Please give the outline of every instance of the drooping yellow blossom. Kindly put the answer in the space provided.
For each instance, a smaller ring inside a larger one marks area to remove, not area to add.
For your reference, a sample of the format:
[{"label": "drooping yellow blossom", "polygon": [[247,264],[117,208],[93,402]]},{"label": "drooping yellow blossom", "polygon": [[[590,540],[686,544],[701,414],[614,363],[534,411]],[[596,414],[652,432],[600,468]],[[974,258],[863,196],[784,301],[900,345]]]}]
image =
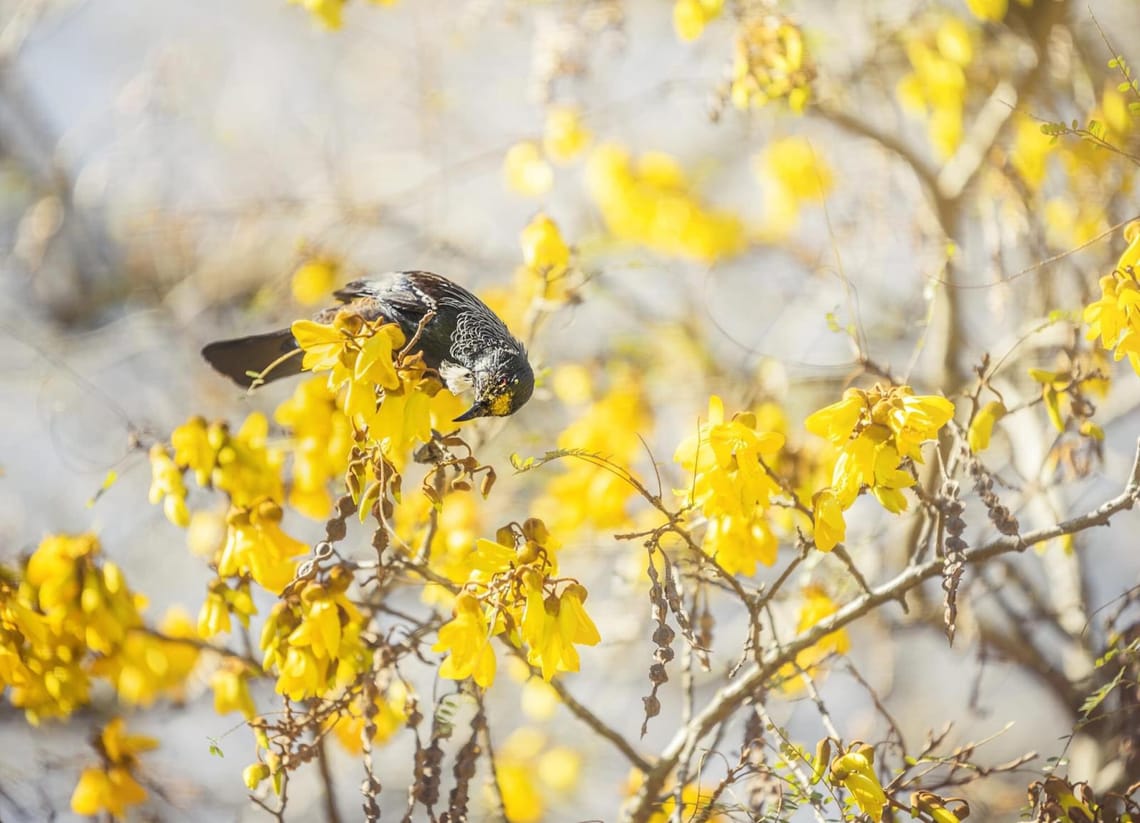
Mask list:
[{"label": "drooping yellow blossom", "polygon": [[315,306],[326,302],[339,276],[340,265],[337,260],[323,257],[309,259],[302,263],[294,270],[291,280],[291,290],[294,300],[302,306]]},{"label": "drooping yellow blossom", "polygon": [[187,491],[183,482],[182,471],[171,458],[166,448],[161,444],[154,444],[149,451],[149,459],[152,469],[152,481],[148,496],[151,505],[162,501],[165,516],[174,525],[185,528],[190,524],[190,513],[186,504]]},{"label": "drooping yellow blossom", "polygon": [[972,14],[980,20],[988,22],[999,22],[1003,20],[1008,10],[1008,0],[966,0],[966,4]]},{"label": "drooping yellow blossom", "polygon": [[[403,681],[393,680],[386,690],[377,690],[374,701],[375,709],[370,721],[375,725],[375,732],[371,742],[375,744],[382,743],[394,735],[406,723],[408,690]],[[352,755],[358,755],[363,751],[364,733],[367,723],[363,708],[363,699],[359,696],[331,721],[332,729],[342,747]]]},{"label": "drooping yellow blossom", "polygon": [[853,744],[847,753],[839,756],[832,762],[829,772],[829,781],[835,786],[841,786],[850,792],[858,808],[876,823],[882,820],[884,808],[888,805],[888,800],[874,769],[874,751],[870,746]]},{"label": "drooping yellow blossom", "polygon": [[440,628],[433,651],[446,651],[448,656],[440,667],[439,676],[459,680],[471,677],[477,685],[487,689],[493,684],[496,668],[496,659],[491,645],[492,625],[488,620],[478,599],[470,593],[463,593],[456,598],[453,619]]},{"label": "drooping yellow blossom", "polygon": [[553,185],[553,171],[545,158],[539,145],[533,141],[523,141],[512,146],[508,151],[504,160],[503,171],[505,183],[510,191],[529,197],[539,197],[549,192]]},{"label": "drooping yellow blossom", "polygon": [[765,467],[772,465],[785,441],[781,434],[759,430],[755,413],[739,413],[726,423],[722,399],[713,395],[709,402],[708,420],[700,424],[699,431],[680,443],[673,459],[694,476],[691,487],[676,490],[702,512],[707,521],[701,548],[731,574],[754,575],[757,563],[772,565],[776,560],[777,542],[767,518],[767,510],[772,496],[781,491]]},{"label": "drooping yellow blossom", "polygon": [[1040,123],[1029,116],[1019,113],[1014,119],[1014,140],[1010,152],[1010,163],[1028,188],[1034,192],[1039,191],[1045,182],[1048,169],[1048,159],[1054,151],[1054,139],[1042,132]]},{"label": "drooping yellow blossom", "polygon": [[812,499],[813,538],[816,548],[824,552],[829,552],[846,537],[846,524],[843,515],[844,508],[834,490],[830,488],[824,488],[816,493]]},{"label": "drooping yellow blossom", "polygon": [[249,579],[240,577],[231,589],[222,578],[217,578],[209,584],[206,597],[199,612],[197,627],[197,632],[200,637],[207,639],[231,630],[231,614],[236,615],[243,626],[249,628],[249,617],[257,613],[251,594]]},{"label": "drooping yellow blossom", "polygon": [[570,254],[569,249],[556,223],[544,213],[538,213],[522,231],[520,239],[525,265],[535,271],[561,274],[569,264]]},{"label": "drooping yellow blossom", "polygon": [[833,172],[814,146],[803,137],[789,137],[774,141],[767,146],[763,153],[755,158],[753,166],[758,177],[770,184],[765,188],[765,233],[779,236],[791,231],[798,223],[800,212],[805,204],[823,201],[833,187]]},{"label": "drooping yellow blossom", "polygon": [[105,812],[116,818],[125,817],[128,808],[145,802],[148,794],[133,776],[139,765],[137,755],[157,747],[158,742],[150,737],[126,734],[123,718],[116,718],[107,724],[94,744],[103,762],[100,766],[83,769],[71,799],[71,810],[78,815],[96,816]]},{"label": "drooping yellow blossom", "polygon": [[[802,687],[800,672],[804,672],[813,677],[819,677],[818,667],[820,663],[832,654],[846,654],[850,648],[850,641],[846,630],[841,628],[827,634],[813,645],[796,654],[795,664],[788,663],[780,669],[782,679],[781,686],[785,691],[794,691]],[[812,584],[805,587],[802,594],[803,598],[799,613],[796,632],[802,633],[836,612],[839,608],[822,587]]]},{"label": "drooping yellow blossom", "polygon": [[708,209],[697,198],[677,161],[669,155],[658,152],[645,153],[635,163],[627,151],[613,144],[607,144],[593,150],[587,165],[588,188],[610,232],[620,240],[641,244],[662,254],[711,262],[740,253],[747,246],[743,224],[738,216],[728,211]]},{"label": "drooping yellow blossom", "polygon": [[919,445],[936,437],[938,432],[954,414],[953,403],[939,396],[916,396],[908,386],[886,387],[877,385],[869,391],[852,388],[845,392],[842,400],[810,415],[804,423],[808,431],[827,439],[840,450],[832,475],[832,487],[842,508],[848,509],[865,487],[891,512],[900,512],[908,507],[901,490],[915,484],[914,476],[903,468],[904,459],[923,462]]},{"label": "drooping yellow blossom", "polygon": [[[472,561],[474,554],[472,550],[481,527],[480,509],[473,495],[455,493],[444,496],[436,513],[434,529],[429,526],[429,514],[432,510],[432,502],[425,495],[406,495],[395,510],[395,529],[400,538],[400,547],[414,556],[422,552],[427,555],[430,569],[437,575],[459,586],[468,580],[473,570]],[[420,593],[423,603],[451,607],[455,597],[446,586],[427,581]],[[423,545],[429,534],[431,539],[430,545]]]},{"label": "drooping yellow blossom", "polygon": [[724,5],[724,0],[675,0],[673,8],[673,23],[675,32],[680,40],[690,42],[699,38],[707,25],[713,20],[720,16]]},{"label": "drooping yellow blossom", "polygon": [[[64,717],[87,702],[91,676],[106,677],[127,702],[149,704],[161,693],[177,696],[198,655],[192,645],[162,638],[144,628],[140,611],[144,600],[129,589],[119,567],[101,559],[99,541],[92,535],[57,535],[46,538],[26,562],[21,576],[0,569],[0,688],[10,687],[10,703],[22,709],[33,726],[44,718]],[[163,625],[172,639],[193,636],[187,620],[172,619]]]},{"label": "drooping yellow blossom", "polygon": [[1090,326],[1086,336],[1091,340],[1100,339],[1101,346],[1106,350],[1112,351],[1115,359],[1120,360],[1126,357],[1136,373],[1140,375],[1140,279],[1140,221],[1129,224],[1125,229],[1124,236],[1128,245],[1112,273],[1100,278],[1101,297],[1084,309],[1083,319]]},{"label": "drooping yellow blossom", "polygon": [[160,695],[178,700],[184,697],[186,681],[198,662],[199,651],[192,641],[197,639],[190,617],[180,610],[170,610],[160,625],[158,634],[141,629],[131,629],[115,653],[94,659],[91,669],[92,673],[108,680],[125,703],[141,706],[151,706]]},{"label": "drooping yellow blossom", "polygon": [[537,574],[524,577],[526,601],[522,617],[522,636],[528,647],[527,651],[528,661],[533,665],[540,666],[543,678],[548,681],[559,671],[579,671],[579,658],[574,644],[595,645],[600,642],[600,636],[594,624],[583,608],[586,592],[583,586],[574,584],[566,588],[561,595],[544,595],[542,588],[534,585]]},{"label": "drooping yellow blossom", "polygon": [[548,158],[558,163],[567,163],[582,153],[591,140],[591,134],[582,124],[580,111],[576,108],[564,106],[553,106],[547,109],[543,139],[543,148]]},{"label": "drooping yellow blossom", "polygon": [[293,334],[304,353],[303,367],[316,372],[328,371],[328,392],[338,395],[337,404],[357,429],[367,433],[366,442],[379,448],[388,460],[401,468],[414,444],[431,440],[432,426],[451,420],[462,411],[461,401],[443,389],[438,376],[428,372],[420,356],[399,354],[406,340],[399,326],[381,321],[369,322],[352,313],[340,312],[329,325],[303,320],[292,324]]},{"label": "drooping yellow blossom", "polygon": [[558,571],[554,552],[557,547],[544,522],[532,517],[520,526],[513,523],[498,530],[495,540],[478,539],[469,562],[472,570],[467,586],[456,599],[453,619],[442,627],[433,650],[449,652],[439,675],[456,680],[472,676],[477,684],[486,688],[493,681],[496,663],[491,638],[510,627],[509,639],[516,645],[525,645],[528,663],[539,668],[547,681],[559,671],[578,671],[579,659],[575,645],[593,645],[601,641],[595,626],[583,607],[587,592],[581,584],[556,576]]},{"label": "drooping yellow blossom", "polygon": [[227,540],[217,560],[218,575],[222,577],[234,577],[246,574],[268,591],[278,595],[293,578],[296,563],[291,559],[309,551],[308,546],[286,534],[279,526],[283,515],[280,505],[265,497],[248,507],[233,506],[227,516]]},{"label": "drooping yellow blossom", "polygon": [[967,438],[969,447],[974,453],[980,453],[988,448],[994,425],[1006,414],[1006,407],[999,401],[991,401],[982,407],[974,417],[969,426]]},{"label": "drooping yellow blossom", "polygon": [[248,663],[227,656],[210,678],[210,685],[214,693],[214,709],[219,716],[237,710],[247,719],[253,719],[257,714],[256,707],[249,686],[250,681],[256,674]]},{"label": "drooping yellow blossom", "polygon": [[897,93],[903,106],[917,115],[927,119],[930,138],[939,158],[946,159],[954,153],[961,141],[963,128],[962,122],[967,90],[965,69],[973,60],[972,32],[960,19],[948,16],[942,20],[932,37],[928,34],[918,34],[907,40],[904,47],[913,70],[899,81]]},{"label": "drooping yellow blossom", "polygon": [[[193,471],[198,485],[224,491],[235,505],[246,505],[254,499],[265,496],[279,501],[282,496],[281,469],[285,455],[278,449],[268,446],[268,419],[259,412],[248,416],[235,435],[224,422],[209,423],[196,415],[170,433],[174,462],[179,469]],[[152,449],[151,460],[159,463],[154,470],[157,474],[163,461],[163,453]]]},{"label": "drooping yellow blossom", "polygon": [[[558,534],[570,533],[582,528],[606,530],[622,526],[628,519],[627,506],[635,491],[629,484],[613,472],[582,459],[573,458],[562,461],[562,472],[552,478],[543,494],[534,504],[534,511]],[[647,435],[652,423],[641,382],[631,373],[621,371],[615,375],[611,389],[576,418],[559,436],[557,443],[560,449],[577,450],[600,455],[619,465],[629,465],[643,448],[639,435]]]},{"label": "drooping yellow blossom", "polygon": [[806,48],[802,31],[790,18],[766,13],[753,13],[739,25],[735,46],[729,95],[735,107],[741,110],[760,108],[775,100],[786,100],[788,107],[795,113],[802,113],[810,97],[811,84],[815,71]]},{"label": "drooping yellow blossom", "polygon": [[274,420],[290,431],[290,445],[293,461],[288,501],[293,508],[313,518],[325,518],[331,510],[330,480],[344,476],[353,440],[352,425],[338,401],[338,396],[329,391],[326,380],[318,377],[300,382],[291,397],[278,406],[274,414]]},{"label": "drooping yellow blossom", "polygon": [[[576,787],[580,778],[582,757],[579,753],[565,746],[548,747],[548,737],[536,728],[524,726],[513,731],[496,751],[496,776],[507,819],[523,823],[543,820],[548,807],[559,805],[553,802],[552,794],[566,794]],[[488,795],[493,798],[493,790],[488,786]]]},{"label": "drooping yellow blossom", "polygon": [[330,571],[327,581],[311,580],[290,596],[275,605],[262,631],[260,646],[264,651],[263,669],[277,673],[276,691],[293,700],[318,697],[348,685],[371,664],[371,655],[360,637],[365,625],[362,614],[346,595],[353,576],[340,565]]}]

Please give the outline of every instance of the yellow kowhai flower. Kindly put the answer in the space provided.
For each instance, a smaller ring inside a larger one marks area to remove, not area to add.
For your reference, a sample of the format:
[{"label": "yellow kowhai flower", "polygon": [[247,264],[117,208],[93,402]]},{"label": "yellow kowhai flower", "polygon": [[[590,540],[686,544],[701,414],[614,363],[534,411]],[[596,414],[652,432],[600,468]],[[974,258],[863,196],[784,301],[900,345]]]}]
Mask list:
[{"label": "yellow kowhai flower", "polygon": [[333,690],[347,686],[370,665],[371,657],[360,636],[365,622],[360,610],[345,596],[352,579],[351,573],[338,566],[331,569],[327,582],[309,581],[295,594],[275,606],[263,629],[260,646],[264,650],[263,669],[278,671],[276,691],[293,700],[324,695]]},{"label": "yellow kowhai flower", "polygon": [[442,383],[434,376],[430,376],[420,356],[396,357],[406,340],[398,325],[364,321],[359,316],[340,312],[330,325],[298,320],[291,328],[304,353],[304,367],[316,371],[328,371],[328,391],[334,395],[344,389],[343,400],[338,397],[337,403],[356,428],[366,432],[368,442],[379,447],[387,458],[400,469],[414,443],[431,441],[431,427],[450,421],[462,411],[462,401],[442,389]]},{"label": "yellow kowhai flower", "polygon": [[548,193],[553,185],[553,171],[543,156],[539,145],[533,141],[523,141],[512,146],[508,151],[504,160],[503,173],[506,185],[509,190],[525,196],[538,197]]},{"label": "yellow kowhai flower", "polygon": [[928,118],[928,128],[931,140],[939,157],[945,159],[951,156],[960,144],[962,135],[962,119],[967,90],[965,69],[973,60],[972,32],[959,18],[947,17],[941,22],[931,38],[928,34],[911,38],[904,45],[913,70],[899,82],[897,93],[903,106],[920,116]]},{"label": "yellow kowhai flower", "polygon": [[[544,819],[550,793],[565,793],[571,791],[579,780],[581,768],[581,755],[565,746],[548,747],[548,737],[536,728],[524,726],[512,732],[496,751],[496,776],[507,819],[521,823],[531,823]],[[488,796],[494,798],[493,789],[488,785]]]},{"label": "yellow kowhai flower", "polygon": [[[635,491],[628,483],[611,471],[581,459],[573,458],[562,462],[562,471],[551,479],[542,495],[534,504],[535,513],[561,535],[587,527],[600,530],[619,528],[628,521],[627,506]],[[652,421],[641,382],[634,375],[622,372],[616,375],[610,390],[580,414],[558,437],[557,448],[601,455],[619,465],[629,465],[643,447],[638,434],[646,435],[651,428]]]},{"label": "yellow kowhai flower", "polygon": [[308,552],[308,546],[286,534],[279,526],[284,513],[278,504],[268,499],[261,499],[248,508],[233,506],[227,516],[227,540],[217,560],[218,575],[222,577],[233,577],[248,574],[261,586],[272,593],[279,594],[293,578],[296,564],[290,559]]},{"label": "yellow kowhai flower", "polygon": [[787,17],[767,14],[752,14],[738,28],[732,66],[729,96],[734,106],[741,110],[763,107],[773,100],[785,100],[793,113],[802,113],[810,97],[811,84],[815,71],[806,47],[801,29]]},{"label": "yellow kowhai flower", "polygon": [[246,505],[252,500],[264,496],[279,500],[282,495],[281,469],[284,457],[282,451],[268,447],[268,419],[260,413],[253,413],[247,417],[235,435],[226,424],[219,422],[209,423],[199,416],[193,417],[171,433],[173,459],[178,468],[192,470],[200,487],[210,486],[225,492],[235,505]]},{"label": "yellow kowhai flower", "polygon": [[591,134],[582,124],[580,111],[576,108],[564,106],[553,106],[547,109],[543,139],[543,149],[548,157],[558,163],[569,162],[582,153],[591,140]]},{"label": "yellow kowhai flower", "polygon": [[868,815],[874,823],[881,823],[883,811],[889,802],[874,770],[874,751],[870,746],[853,744],[845,754],[839,756],[832,762],[829,772],[829,781],[836,786],[842,786],[850,793],[861,811]]},{"label": "yellow kowhai flower", "polygon": [[762,235],[778,239],[796,228],[803,205],[824,200],[833,187],[833,174],[829,166],[804,137],[788,137],[773,142],[753,160],[753,170],[757,177],[768,184],[765,190],[765,214]]},{"label": "yellow kowhai flower", "polygon": [[248,664],[231,657],[226,657],[210,678],[210,685],[214,693],[214,709],[217,714],[224,715],[233,711],[238,711],[248,720],[257,716],[256,707],[249,686],[250,681],[256,674]]},{"label": "yellow kowhai flower", "polygon": [[170,610],[159,627],[160,637],[141,629],[130,630],[114,654],[96,658],[91,667],[92,674],[108,679],[122,700],[131,705],[151,706],[160,695],[178,700],[184,697],[186,682],[199,660],[199,650],[192,641],[197,638],[189,616],[179,610]]},{"label": "yellow kowhai flower", "polygon": [[[846,630],[841,628],[827,634],[812,646],[798,653],[794,664],[788,663],[780,669],[782,679],[781,686],[785,691],[795,691],[803,686],[799,672],[804,672],[813,677],[818,677],[820,673],[818,669],[819,664],[832,654],[846,654],[850,648],[850,640]],[[800,607],[796,632],[801,634],[833,614],[838,610],[838,606],[822,587],[813,584],[805,587],[803,591],[803,601]]]},{"label": "yellow kowhai flower", "polygon": [[730,573],[754,574],[757,562],[772,566],[776,558],[776,540],[766,520],[766,513],[771,497],[781,490],[764,467],[772,465],[785,441],[782,434],[758,431],[756,415],[742,412],[725,423],[723,400],[714,395],[709,402],[708,420],[701,424],[698,433],[689,437],[678,446],[673,459],[694,475],[691,489],[678,489],[677,493],[686,497],[692,496],[691,503],[701,510],[708,522],[701,547]]},{"label": "yellow kowhai flower", "polygon": [[274,413],[274,420],[290,431],[289,441],[293,462],[288,501],[293,508],[313,518],[326,518],[332,508],[332,497],[329,490],[330,481],[343,475],[346,470],[353,439],[352,425],[334,393],[330,392],[324,379],[318,377],[300,382],[291,397],[278,406]]},{"label": "yellow kowhai flower", "polygon": [[523,577],[527,593],[522,619],[522,636],[528,647],[527,654],[528,662],[541,668],[543,678],[548,681],[559,671],[579,671],[580,663],[574,644],[595,645],[601,641],[596,627],[584,609],[583,604],[587,594],[585,588],[579,584],[572,584],[559,595],[545,595],[541,583],[536,581],[537,575],[528,575]]},{"label": "yellow kowhai flower", "polygon": [[742,252],[747,244],[743,224],[738,216],[728,211],[707,209],[696,197],[676,159],[659,152],[646,153],[635,162],[625,150],[612,143],[593,150],[587,165],[587,181],[590,194],[599,208],[609,231],[618,239],[641,244],[662,254],[710,262]]},{"label": "yellow kowhai flower", "polygon": [[673,7],[673,23],[675,32],[680,40],[688,42],[698,39],[710,22],[720,16],[724,5],[724,0],[676,0]]},{"label": "yellow kowhai flower", "polygon": [[1124,236],[1128,245],[1118,261],[1113,273],[1100,278],[1101,297],[1084,309],[1083,318],[1089,327],[1086,337],[1092,341],[1099,337],[1103,349],[1113,351],[1116,361],[1127,357],[1135,372],[1140,375],[1140,282],[1137,277],[1140,264],[1140,220],[1125,227]]},{"label": "yellow kowhai flower", "polygon": [[46,537],[27,561],[21,593],[24,603],[39,610],[50,630],[58,636],[70,635],[96,653],[109,654],[120,645],[128,629],[141,625],[139,611],[140,601],[127,587],[121,571],[113,562],[97,562],[101,551],[99,542],[93,534],[76,536],[58,535]]},{"label": "yellow kowhai flower", "polygon": [[[432,510],[432,502],[425,495],[406,495],[396,508],[394,519],[396,533],[402,538],[399,542],[399,547],[414,554],[427,549],[429,566],[434,573],[458,585],[467,581],[472,573],[473,546],[481,527],[480,508],[471,494],[446,494],[436,515],[435,529],[429,528],[429,514]],[[451,606],[454,600],[452,592],[445,586],[428,581],[421,589],[421,599],[425,604]],[[430,533],[431,543],[425,547],[424,542]]]},{"label": "yellow kowhai flower", "polygon": [[190,514],[186,504],[187,491],[183,482],[182,471],[176,464],[163,444],[155,444],[150,449],[148,455],[152,470],[152,481],[148,494],[150,504],[163,503],[164,513],[168,520],[175,525],[185,528],[190,524]]},{"label": "yellow kowhai flower", "polygon": [[938,396],[916,396],[908,386],[886,387],[877,385],[869,391],[852,388],[845,391],[842,400],[810,415],[804,422],[808,431],[828,440],[840,450],[833,472],[831,485],[844,509],[850,506],[864,487],[868,488],[890,512],[905,511],[907,503],[900,490],[914,484],[914,477],[902,468],[902,461],[908,458],[919,463],[923,462],[920,447],[923,442],[936,438],[938,432],[954,415],[954,405],[948,400]]},{"label": "yellow kowhai flower", "polygon": [[338,261],[328,258],[314,258],[305,261],[295,269],[291,278],[291,290],[294,300],[303,306],[315,306],[324,302],[333,288],[339,275],[340,265]]},{"label": "yellow kowhai flower", "polygon": [[105,812],[116,818],[123,817],[129,807],[145,802],[148,795],[132,774],[138,765],[137,754],[157,747],[158,742],[149,736],[126,735],[123,718],[115,718],[105,727],[94,745],[104,762],[102,766],[87,768],[81,774],[71,799],[71,810],[77,814],[92,816]]},{"label": "yellow kowhai flower", "polygon": [[976,454],[988,449],[994,425],[1006,414],[1006,407],[999,401],[991,401],[982,407],[974,417],[969,426],[967,436],[969,448]]},{"label": "yellow kowhai flower", "polygon": [[216,578],[209,584],[207,595],[199,612],[197,627],[197,632],[200,637],[207,639],[231,630],[231,614],[236,614],[242,625],[249,628],[249,617],[257,613],[250,591],[249,579],[243,578],[236,581],[234,588],[230,588],[222,578]]},{"label": "yellow kowhai flower", "polygon": [[[487,689],[493,684],[496,668],[496,658],[491,644],[492,628],[477,597],[465,591],[456,598],[453,619],[439,629],[437,642],[432,647],[432,651],[445,651],[449,654],[439,669],[439,676],[459,680],[471,677],[477,685]],[[501,632],[501,627],[497,623],[495,627]]]},{"label": "yellow kowhai flower", "polygon": [[[375,744],[382,743],[392,737],[407,721],[407,709],[408,689],[402,680],[393,680],[386,689],[377,690],[374,700],[375,710],[370,719],[376,728],[371,742]],[[358,755],[363,751],[364,733],[368,722],[365,717],[363,695],[350,702],[344,710],[331,719],[327,725],[331,728],[341,746],[351,755]]]},{"label": "yellow kowhai flower", "polygon": [[846,535],[846,526],[843,514],[843,506],[834,490],[830,488],[824,488],[815,494],[812,499],[813,538],[816,548],[824,552],[830,552],[836,545],[844,540]]}]

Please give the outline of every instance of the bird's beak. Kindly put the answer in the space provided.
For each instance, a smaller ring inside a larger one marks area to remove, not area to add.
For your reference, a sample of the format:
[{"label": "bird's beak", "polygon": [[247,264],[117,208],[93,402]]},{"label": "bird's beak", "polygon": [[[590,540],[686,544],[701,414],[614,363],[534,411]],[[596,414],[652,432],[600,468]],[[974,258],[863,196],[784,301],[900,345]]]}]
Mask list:
[{"label": "bird's beak", "polygon": [[485,403],[481,401],[477,401],[472,407],[462,414],[454,418],[453,422],[462,422],[478,418],[486,415],[487,408]]}]

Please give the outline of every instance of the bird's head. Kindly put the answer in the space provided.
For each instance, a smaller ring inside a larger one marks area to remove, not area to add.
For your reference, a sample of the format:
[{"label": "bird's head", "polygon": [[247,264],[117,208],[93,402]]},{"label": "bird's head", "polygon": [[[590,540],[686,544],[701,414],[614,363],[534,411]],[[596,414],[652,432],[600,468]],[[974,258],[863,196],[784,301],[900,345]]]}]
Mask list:
[{"label": "bird's head", "polygon": [[498,417],[511,415],[523,406],[531,397],[534,387],[534,375],[525,353],[521,352],[507,357],[488,356],[485,362],[474,370],[474,384],[475,402],[472,407],[454,420],[458,422],[489,416]]}]

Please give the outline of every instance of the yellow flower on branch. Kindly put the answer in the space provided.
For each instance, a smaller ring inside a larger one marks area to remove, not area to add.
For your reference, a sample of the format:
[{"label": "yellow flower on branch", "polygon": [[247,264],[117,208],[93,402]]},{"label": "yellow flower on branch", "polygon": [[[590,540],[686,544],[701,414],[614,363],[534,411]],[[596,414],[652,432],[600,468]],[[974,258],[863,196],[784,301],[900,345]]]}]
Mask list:
[{"label": "yellow flower on branch", "polygon": [[470,593],[463,593],[456,598],[453,619],[440,628],[436,644],[432,647],[433,651],[447,651],[448,656],[440,667],[439,676],[459,680],[471,677],[477,685],[487,689],[493,684],[496,668],[496,659],[491,645],[492,625],[485,615],[479,599]]},{"label": "yellow flower on branch", "polygon": [[858,808],[870,817],[874,823],[881,823],[884,808],[890,803],[874,770],[874,749],[866,745],[853,744],[846,753],[835,758],[830,767],[829,780],[833,785],[841,786],[850,792]]},{"label": "yellow flower on branch", "polygon": [[739,26],[736,40],[729,95],[735,107],[741,110],[760,108],[775,100],[785,100],[792,112],[801,114],[809,101],[815,70],[805,44],[802,30],[788,17],[763,13],[752,13]]},{"label": "yellow flower on branch", "polygon": [[[786,691],[795,691],[802,687],[800,676],[801,671],[812,677],[819,677],[818,667],[825,659],[833,654],[846,654],[850,648],[850,640],[846,630],[841,628],[827,634],[814,644],[796,655],[795,662],[784,665],[779,672],[782,677],[782,688]],[[803,601],[800,608],[796,631],[801,634],[833,614],[838,610],[838,606],[822,587],[813,584],[805,587],[803,591]]]},{"label": "yellow flower on branch", "polygon": [[870,390],[848,388],[840,401],[814,413],[805,420],[806,430],[830,441],[839,451],[833,472],[831,485],[843,510],[849,508],[862,490],[867,489],[890,511],[898,513],[908,508],[901,490],[915,484],[914,476],[904,468],[904,460],[923,462],[920,445],[935,438],[938,432],[954,415],[954,405],[948,400],[938,396],[917,396],[909,386],[876,386]]},{"label": "yellow flower on branch", "polygon": [[346,595],[353,575],[338,565],[330,571],[326,581],[311,580],[286,599],[277,603],[263,629],[260,646],[264,650],[263,669],[278,672],[276,691],[293,700],[318,697],[348,685],[371,664],[371,656],[360,637],[366,623],[363,615]]},{"label": "yellow flower on branch", "polygon": [[708,24],[721,15],[725,0],[675,0],[673,8],[673,23],[675,32],[680,40],[690,42],[699,38]]},{"label": "yellow flower on branch", "polygon": [[591,140],[591,134],[582,124],[580,112],[575,108],[564,106],[553,106],[547,109],[543,140],[543,149],[548,157],[558,163],[569,162],[582,153]]},{"label": "yellow flower on branch", "polygon": [[726,423],[722,399],[714,395],[710,398],[708,420],[700,425],[699,431],[682,442],[675,451],[674,460],[694,476],[691,489],[678,489],[677,493],[692,498],[690,502],[704,514],[707,524],[701,548],[731,574],[754,575],[757,562],[772,566],[776,559],[777,541],[767,520],[767,510],[772,496],[780,493],[780,487],[768,473],[785,441],[784,435],[759,430],[756,415],[749,413],[739,413]]},{"label": "yellow flower on branch", "polygon": [[[375,711],[371,713],[371,723],[376,726],[371,742],[375,744],[382,743],[392,737],[406,723],[408,690],[401,680],[393,680],[387,689],[376,690],[374,702]],[[358,755],[363,751],[364,735],[368,721],[365,716],[363,696],[358,696],[353,701],[349,702],[346,709],[331,719],[330,725],[340,744],[349,754]]]},{"label": "yellow flower on branch", "polygon": [[115,718],[106,725],[94,745],[103,762],[101,766],[87,768],[82,773],[71,798],[71,810],[77,814],[92,816],[106,812],[114,817],[124,817],[129,807],[144,803],[148,794],[133,776],[139,765],[137,755],[158,747],[158,741],[146,736],[126,734],[123,718]]},{"label": "yellow flower on branch", "polygon": [[[636,492],[626,480],[606,468],[583,459],[575,459],[562,462],[561,472],[552,478],[543,494],[534,504],[534,510],[556,533],[563,534],[586,528],[603,530],[620,527],[628,521],[627,505]],[[641,382],[634,375],[622,372],[616,375],[608,392],[587,408],[558,437],[558,448],[603,456],[617,465],[629,465],[643,448],[639,435],[647,435],[652,423]]]},{"label": "yellow flower on branch", "polygon": [[293,578],[296,564],[291,559],[307,552],[310,547],[286,534],[279,525],[284,514],[278,504],[268,499],[263,499],[248,507],[232,507],[227,517],[227,540],[217,560],[218,574],[222,577],[234,577],[246,574],[268,591],[278,595]]},{"label": "yellow flower on branch", "polygon": [[967,440],[970,449],[976,454],[988,449],[994,425],[1006,414],[1006,407],[999,401],[991,401],[982,407],[975,415],[968,428]]},{"label": "yellow flower on branch", "polygon": [[274,414],[275,421],[290,430],[289,444],[293,460],[288,502],[293,508],[310,517],[317,518],[327,517],[332,507],[332,497],[329,490],[330,482],[345,473],[353,440],[352,425],[336,394],[329,391],[325,380],[319,377],[300,382],[291,397],[278,406]]},{"label": "yellow flower on branch", "polygon": [[505,181],[509,190],[525,196],[538,197],[548,193],[553,186],[553,171],[544,157],[538,144],[533,141],[524,141],[511,146],[504,160],[503,171]]},{"label": "yellow flower on branch", "polygon": [[1099,339],[1103,348],[1113,352],[1116,361],[1127,357],[1136,374],[1140,374],[1140,278],[1140,220],[1125,227],[1124,236],[1128,244],[1112,273],[1100,278],[1101,297],[1085,308],[1083,318],[1089,326],[1087,337],[1091,340]]},{"label": "yellow flower on branch", "polygon": [[214,709],[217,714],[222,715],[238,710],[248,721],[258,715],[249,686],[250,681],[257,673],[247,664],[234,658],[226,657],[210,678],[210,685],[214,693]]},{"label": "yellow flower on branch", "polygon": [[962,137],[963,117],[967,91],[966,67],[973,61],[973,34],[966,24],[954,17],[946,17],[932,34],[920,34],[909,39],[904,44],[912,71],[899,82],[897,92],[903,107],[928,120],[928,131],[936,152],[940,159],[949,158],[957,149]]},{"label": "yellow flower on branch", "polygon": [[587,165],[587,182],[590,193],[598,207],[609,231],[618,239],[641,244],[659,253],[710,263],[742,252],[747,245],[742,220],[732,212],[706,208],[696,196],[677,161],[668,155],[654,151],[643,155],[635,162],[626,150],[614,144],[599,146],[592,152]]},{"label": "yellow flower on branch", "polygon": [[291,280],[291,290],[294,300],[303,306],[315,306],[323,303],[333,288],[339,275],[340,264],[337,260],[326,258],[313,258],[301,263],[293,273]]},{"label": "yellow flower on branch", "polygon": [[469,562],[472,570],[467,586],[456,599],[453,619],[442,627],[433,650],[449,652],[439,675],[453,679],[472,677],[479,686],[488,687],[493,681],[496,663],[490,639],[509,629],[508,637],[515,646],[525,647],[528,663],[539,667],[547,681],[559,671],[579,671],[579,658],[575,645],[594,645],[601,641],[597,629],[585,610],[586,589],[575,581],[557,577],[556,546],[542,520],[531,518],[521,525],[513,523],[498,530],[495,541],[479,539]]}]

